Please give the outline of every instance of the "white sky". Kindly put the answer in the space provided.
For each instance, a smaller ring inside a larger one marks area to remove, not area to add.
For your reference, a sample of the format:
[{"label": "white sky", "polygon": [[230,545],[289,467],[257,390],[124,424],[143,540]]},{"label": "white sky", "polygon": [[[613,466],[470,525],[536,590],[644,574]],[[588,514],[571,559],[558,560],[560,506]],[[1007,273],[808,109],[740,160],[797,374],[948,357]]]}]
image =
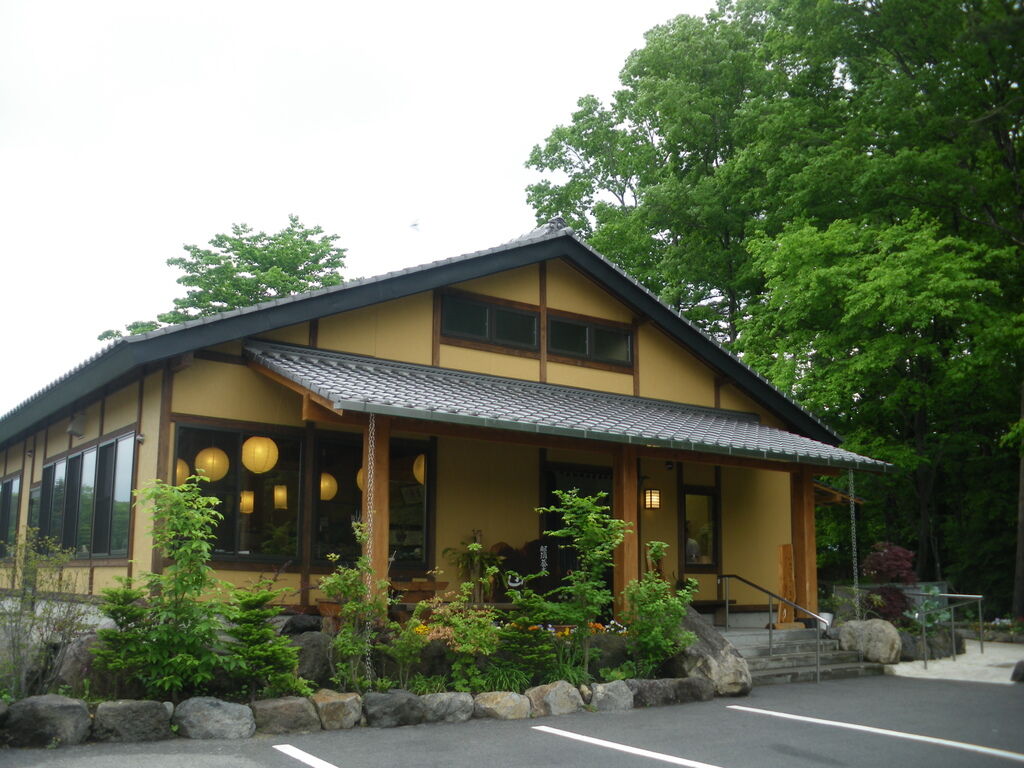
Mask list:
[{"label": "white sky", "polygon": [[522,167],[530,150],[558,124],[567,122],[580,95],[610,96],[628,52],[643,45],[643,32],[681,13],[704,15],[712,0],[609,2],[602,0],[520,0],[510,3],[393,0],[389,3],[212,1],[0,0],[0,327],[5,335],[0,377],[0,416],[104,347],[95,337],[101,330],[156,316],[184,292],[166,258],[183,254],[183,243],[203,244],[238,221],[272,233],[286,226],[289,212],[336,235],[348,252],[345,277],[369,276],[501,244],[535,226],[523,189],[538,176]]}]

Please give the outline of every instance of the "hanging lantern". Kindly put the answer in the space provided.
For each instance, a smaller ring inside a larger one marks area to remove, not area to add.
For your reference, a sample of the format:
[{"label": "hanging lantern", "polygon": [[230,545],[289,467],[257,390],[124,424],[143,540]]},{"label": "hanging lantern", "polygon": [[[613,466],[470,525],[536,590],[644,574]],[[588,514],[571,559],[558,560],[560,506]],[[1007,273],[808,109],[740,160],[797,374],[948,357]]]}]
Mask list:
[{"label": "hanging lantern", "polygon": [[239,510],[243,514],[252,514],[254,510],[254,491],[242,491]]},{"label": "hanging lantern", "polygon": [[194,461],[196,472],[204,474],[213,482],[219,481],[227,474],[230,464],[227,454],[222,449],[211,446],[200,451],[196,456]]},{"label": "hanging lantern", "polygon": [[661,493],[660,489],[648,489],[644,491],[644,508],[650,510],[656,510],[661,508]]},{"label": "hanging lantern", "polygon": [[338,491],[338,484],[336,478],[330,473],[325,472],[321,474],[320,483],[320,499],[323,501],[330,501],[335,497]]},{"label": "hanging lantern", "polygon": [[357,471],[356,478],[356,485],[360,491],[365,491],[365,472],[363,468],[361,468]]},{"label": "hanging lantern", "polygon": [[425,454],[418,454],[414,460],[412,468],[413,475],[416,481],[422,486],[425,482],[426,459]]},{"label": "hanging lantern", "polygon": [[287,496],[287,485],[274,485],[274,508],[278,510],[287,509],[288,505]]},{"label": "hanging lantern", "polygon": [[186,482],[191,473],[190,474],[188,463],[183,459],[179,458],[176,462],[175,477],[175,484],[180,486]]},{"label": "hanging lantern", "polygon": [[250,471],[257,474],[264,473],[274,468],[278,460],[279,454],[277,445],[271,438],[262,436],[255,436],[247,439],[242,445],[242,464]]}]

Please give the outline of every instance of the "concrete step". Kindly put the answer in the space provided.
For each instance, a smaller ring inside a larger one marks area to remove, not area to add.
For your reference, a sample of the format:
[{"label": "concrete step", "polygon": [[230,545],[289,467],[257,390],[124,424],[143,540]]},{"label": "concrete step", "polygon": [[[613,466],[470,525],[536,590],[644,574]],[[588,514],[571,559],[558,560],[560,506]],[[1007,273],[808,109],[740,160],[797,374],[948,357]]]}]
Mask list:
[{"label": "concrete step", "polygon": [[[812,682],[816,681],[815,668],[812,663],[810,666],[802,666],[785,669],[751,671],[752,681],[755,686],[771,685],[798,682]],[[866,662],[862,663],[849,663],[821,666],[821,680],[834,680],[879,675],[884,674],[884,665],[873,663]]]},{"label": "concrete step", "polygon": [[[756,671],[773,670],[783,670],[789,668],[811,667],[815,666],[815,652],[808,652],[753,656],[745,656],[749,668],[752,674]],[[856,651],[827,651],[823,650],[820,658],[822,666],[833,666],[843,664],[860,663],[860,658]]]},{"label": "concrete step", "polygon": [[[814,653],[819,641],[813,640],[796,642],[781,642],[775,641],[771,647],[771,655],[810,653]],[[766,643],[762,645],[736,646],[738,651],[747,659],[769,655],[769,647]],[[822,653],[838,651],[838,642],[833,640],[823,640],[820,647]]]}]

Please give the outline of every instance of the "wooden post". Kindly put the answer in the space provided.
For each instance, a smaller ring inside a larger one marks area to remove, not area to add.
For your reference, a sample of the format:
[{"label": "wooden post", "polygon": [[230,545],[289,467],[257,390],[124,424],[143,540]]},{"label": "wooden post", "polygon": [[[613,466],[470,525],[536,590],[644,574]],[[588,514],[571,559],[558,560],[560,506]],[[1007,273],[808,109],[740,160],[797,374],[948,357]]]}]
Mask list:
[{"label": "wooden post", "polygon": [[631,524],[631,532],[626,534],[623,544],[617,548],[614,554],[613,590],[615,598],[616,613],[621,610],[621,594],[630,580],[640,577],[639,543],[637,534],[639,519],[637,456],[636,448],[629,446],[625,446],[616,451],[613,462],[613,495],[612,512],[615,517]]},{"label": "wooden post", "polygon": [[816,612],[818,607],[815,519],[813,476],[810,468],[801,468],[801,471],[791,473],[791,522],[794,576],[796,592],[796,602],[810,610]]},{"label": "wooden post", "polygon": [[[374,583],[388,578],[389,533],[390,517],[389,487],[390,479],[390,417],[378,416],[371,416],[371,420],[364,429],[363,438],[363,467],[367,485],[363,495],[362,520],[370,527],[371,537],[369,542],[370,560]],[[370,473],[371,460],[373,468],[373,509],[368,508]],[[374,433],[373,438],[374,448],[373,457],[370,456],[371,426]]]}]

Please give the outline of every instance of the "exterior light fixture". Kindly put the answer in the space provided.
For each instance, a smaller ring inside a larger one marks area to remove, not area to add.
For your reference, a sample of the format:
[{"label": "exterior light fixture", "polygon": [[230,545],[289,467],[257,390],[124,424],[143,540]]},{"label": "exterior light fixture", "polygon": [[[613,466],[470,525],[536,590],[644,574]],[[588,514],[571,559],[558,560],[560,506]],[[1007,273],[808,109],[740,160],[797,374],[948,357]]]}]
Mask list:
[{"label": "exterior light fixture", "polygon": [[190,474],[188,463],[184,459],[178,458],[175,467],[175,484],[179,486],[186,482]]},{"label": "exterior light fixture", "polygon": [[242,464],[253,473],[262,474],[274,468],[278,461],[279,453],[277,445],[271,438],[262,436],[254,436],[247,439],[242,445]]},{"label": "exterior light fixture", "polygon": [[420,485],[424,485],[425,481],[426,461],[425,454],[418,454],[412,463],[412,472],[415,479]]},{"label": "exterior light fixture", "polygon": [[335,497],[338,491],[338,484],[336,479],[331,473],[323,472],[320,478],[320,500],[325,501],[330,501]]},{"label": "exterior light fixture", "polygon": [[219,448],[212,446],[200,451],[196,456],[194,462],[197,473],[202,473],[214,482],[221,480],[227,474],[230,464],[227,454]]},{"label": "exterior light fixture", "polygon": [[650,510],[656,510],[661,508],[661,493],[660,489],[646,489],[644,492],[644,508]]},{"label": "exterior light fixture", "polygon": [[274,508],[277,510],[287,509],[288,505],[287,492],[287,485],[274,485]]},{"label": "exterior light fixture", "polygon": [[252,514],[254,510],[254,492],[250,490],[246,491],[242,491],[241,494],[240,505],[239,509],[242,514]]}]

